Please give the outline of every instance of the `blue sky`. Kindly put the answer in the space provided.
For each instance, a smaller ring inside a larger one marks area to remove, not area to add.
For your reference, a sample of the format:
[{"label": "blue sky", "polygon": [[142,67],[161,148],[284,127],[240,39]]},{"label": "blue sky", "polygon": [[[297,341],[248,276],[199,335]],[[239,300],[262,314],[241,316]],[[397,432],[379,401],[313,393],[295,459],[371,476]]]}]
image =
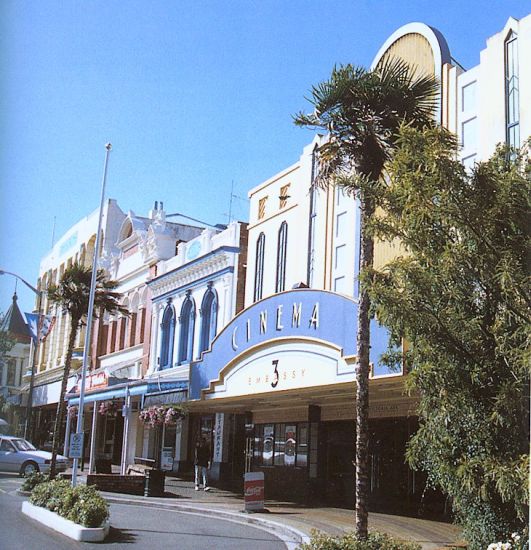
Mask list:
[{"label": "blue sky", "polygon": [[[54,222],[56,238],[98,206],[105,142],[113,143],[108,176],[108,197],[116,198],[122,209],[145,215],[155,200],[163,201],[167,212],[183,212],[211,223],[227,222],[231,184],[240,199],[233,200],[233,218],[247,219],[246,191],[297,160],[303,146],[311,140],[311,132],[293,126],[291,115],[309,105],[304,99],[312,85],[328,77],[334,64],[348,62],[368,66],[385,39],[401,25],[417,20],[438,28],[447,38],[452,56],[467,68],[476,65],[487,38],[501,29],[510,15],[520,18],[529,13],[529,2],[508,0],[428,1],[313,0],[143,1],[130,0],[0,1],[0,194],[1,215],[0,268],[17,273],[36,285],[40,260],[51,247]],[[0,278],[0,312],[9,308],[15,278],[4,276]],[[19,286],[20,305],[26,310],[33,308],[33,295]]]}]

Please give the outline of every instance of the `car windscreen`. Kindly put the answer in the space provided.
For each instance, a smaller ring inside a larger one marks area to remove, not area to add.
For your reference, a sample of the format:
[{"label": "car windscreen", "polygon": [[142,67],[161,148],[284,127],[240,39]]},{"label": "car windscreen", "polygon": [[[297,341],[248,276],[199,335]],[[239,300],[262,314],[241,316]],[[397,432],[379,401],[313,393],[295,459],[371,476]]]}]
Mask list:
[{"label": "car windscreen", "polygon": [[18,451],[32,451],[36,450],[34,446],[30,443],[27,441],[23,439],[15,439],[11,440],[12,443]]}]

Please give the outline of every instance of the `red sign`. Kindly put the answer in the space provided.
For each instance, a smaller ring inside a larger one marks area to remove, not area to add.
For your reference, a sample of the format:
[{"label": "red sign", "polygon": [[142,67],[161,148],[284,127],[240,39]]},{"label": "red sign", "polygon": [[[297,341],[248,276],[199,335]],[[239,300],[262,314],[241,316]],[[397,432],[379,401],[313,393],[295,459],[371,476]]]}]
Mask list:
[{"label": "red sign", "polygon": [[244,479],[244,493],[245,511],[258,511],[264,509],[264,472],[250,472],[245,474]]},{"label": "red sign", "polygon": [[105,387],[109,386],[108,385],[108,374],[105,372],[99,372],[101,373],[87,375],[85,385],[85,389],[88,390]]}]

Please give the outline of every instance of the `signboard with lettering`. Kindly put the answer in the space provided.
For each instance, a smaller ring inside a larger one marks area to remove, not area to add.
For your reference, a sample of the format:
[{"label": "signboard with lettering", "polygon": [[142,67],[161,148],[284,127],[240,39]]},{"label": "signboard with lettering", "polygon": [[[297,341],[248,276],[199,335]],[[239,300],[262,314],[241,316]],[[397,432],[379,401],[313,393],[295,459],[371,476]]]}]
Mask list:
[{"label": "signboard with lettering", "polygon": [[85,384],[85,390],[89,390],[106,387],[108,386],[108,376],[107,372],[102,371],[102,372],[87,375]]},{"label": "signboard with lettering", "polygon": [[161,454],[161,470],[167,471],[171,471],[173,468],[173,462],[174,458],[173,453],[173,447],[163,447]]},{"label": "signboard with lettering", "polygon": [[214,434],[214,445],[213,462],[223,462],[223,439],[224,417],[224,413],[216,413],[215,421]]},{"label": "signboard with lettering", "polygon": [[244,475],[244,492],[245,512],[254,512],[264,510],[264,472],[249,472]]},{"label": "signboard with lettering", "polygon": [[[296,345],[291,344],[291,350],[300,349],[299,342],[310,342],[340,351],[335,359],[355,357],[356,351],[357,303],[346,296],[327,291],[308,289],[299,289],[276,294],[252,305],[235,317],[212,342],[211,350],[203,354],[202,360],[191,364],[190,375],[190,399],[200,399],[203,391],[208,390],[211,381],[220,381],[227,373],[228,365],[239,371],[243,365],[239,360],[258,350],[279,346],[288,341],[297,341]],[[390,374],[388,367],[379,365],[379,357],[387,348],[387,331],[374,320],[371,324],[371,361],[374,365],[374,374]],[[272,361],[282,359],[274,354],[268,357],[268,362],[256,367],[260,372],[260,384],[265,384],[264,377],[268,374],[273,377],[262,390],[273,391],[293,376],[292,371],[281,371],[282,364],[278,363],[276,373]],[[306,369],[304,376],[307,382],[301,386],[311,385],[308,376],[315,377],[315,382],[320,383],[321,374],[313,369]],[[345,362],[337,361],[338,374]],[[300,370],[295,375],[300,382],[303,376]],[[298,387],[294,381],[290,387]]]},{"label": "signboard with lettering", "polygon": [[84,433],[73,433],[70,437],[69,454],[69,458],[74,458],[81,459],[83,456],[83,445]]}]

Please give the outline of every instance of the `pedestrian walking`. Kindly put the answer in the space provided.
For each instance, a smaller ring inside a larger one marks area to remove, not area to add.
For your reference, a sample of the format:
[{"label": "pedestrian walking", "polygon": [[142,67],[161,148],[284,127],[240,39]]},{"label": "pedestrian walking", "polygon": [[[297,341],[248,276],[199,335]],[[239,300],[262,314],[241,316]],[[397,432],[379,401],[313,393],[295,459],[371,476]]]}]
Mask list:
[{"label": "pedestrian walking", "polygon": [[197,492],[200,488],[200,482],[203,482],[204,491],[209,491],[210,487],[208,485],[208,469],[210,468],[211,458],[210,447],[206,439],[204,437],[197,441],[194,455],[195,477],[195,489]]}]

